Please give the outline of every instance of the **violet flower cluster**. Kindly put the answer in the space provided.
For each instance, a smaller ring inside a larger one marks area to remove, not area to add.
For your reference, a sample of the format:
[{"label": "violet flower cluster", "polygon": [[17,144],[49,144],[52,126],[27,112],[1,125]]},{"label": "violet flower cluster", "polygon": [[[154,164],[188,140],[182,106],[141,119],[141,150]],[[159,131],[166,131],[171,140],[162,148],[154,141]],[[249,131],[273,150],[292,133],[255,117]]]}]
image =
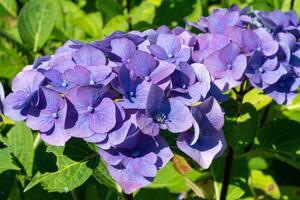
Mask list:
[{"label": "violet flower cluster", "polygon": [[295,11],[284,12],[277,10],[270,12],[255,11],[249,12],[247,8],[240,10],[235,4],[228,9],[220,9],[214,10],[210,16],[201,18],[197,23],[190,23],[190,25],[204,32],[196,37],[197,40],[192,57],[195,62],[204,63],[213,78],[213,82],[222,90],[224,91],[239,85],[243,81],[248,78],[252,86],[262,90],[275,100],[278,104],[290,104],[296,95],[300,82],[299,70],[300,68],[300,45],[299,41],[300,35],[300,25],[299,20]]},{"label": "violet flower cluster", "polygon": [[140,32],[132,31],[128,33],[116,32],[102,40],[87,44],[77,41],[68,41],[51,56],[42,56],[35,60],[34,64],[26,67],[12,81],[12,92],[4,99],[4,114],[17,121],[25,120],[30,129],[39,131],[42,139],[48,144],[60,146],[65,144],[71,137],[80,138],[88,142],[95,143],[99,148],[99,154],[106,164],[111,175],[127,194],[151,183],[160,169],[173,157],[172,151],[161,133],[165,130],[174,134],[178,148],[205,169],[209,167],[213,159],[222,154],[226,146],[222,129],[224,122],[224,113],[219,103],[227,99],[221,92],[239,85],[248,78],[251,84],[265,92],[280,104],[290,104],[296,94],[299,85],[300,53],[299,47],[300,27],[298,18],[293,10],[285,13],[280,11],[266,12],[241,10],[235,5],[228,9],[217,9],[210,16],[200,18],[199,22],[190,24],[204,33],[197,35],[184,28],[177,27],[171,30],[165,26]]},{"label": "violet flower cluster", "polygon": [[99,148],[99,154],[105,162],[111,175],[127,194],[151,183],[158,171],[174,156],[165,139],[160,134],[161,130],[166,130],[174,134],[177,139],[178,148],[197,162],[204,168],[208,168],[214,158],[222,154],[226,146],[222,130],[224,122],[224,114],[219,104],[224,98],[221,93],[211,81],[211,76],[204,65],[193,62],[191,58],[196,36],[181,27],[171,30],[163,26],[155,30],[149,30],[142,32],[133,31],[128,33],[116,32],[103,40],[87,44],[76,41],[68,41],[51,56],[44,56],[37,59],[33,65],[28,66],[13,79],[11,92],[4,101],[4,114],[17,121],[26,120],[27,127],[40,132],[41,137],[46,143],[59,146],[64,144],[72,137],[81,138],[88,142],[95,143]]}]

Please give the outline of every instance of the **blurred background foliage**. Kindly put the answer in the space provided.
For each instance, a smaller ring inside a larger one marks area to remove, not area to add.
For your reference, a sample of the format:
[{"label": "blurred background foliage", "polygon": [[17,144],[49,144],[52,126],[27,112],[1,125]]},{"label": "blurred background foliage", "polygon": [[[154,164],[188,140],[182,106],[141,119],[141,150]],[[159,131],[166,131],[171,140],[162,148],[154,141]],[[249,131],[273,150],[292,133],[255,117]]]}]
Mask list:
[{"label": "blurred background foliage", "polygon": [[[50,55],[67,40],[74,39],[88,42],[101,39],[115,31],[143,30],[166,25],[170,27],[185,26],[186,21],[196,21],[201,16],[206,16],[214,9],[221,7],[228,7],[234,3],[241,7],[248,6],[252,9],[269,10],[279,9],[286,11],[290,9],[291,0],[111,0],[0,0],[0,80],[4,85],[7,94],[10,90],[10,84],[13,77],[25,66],[33,62],[35,58],[41,55]],[[222,104],[226,111],[225,135],[228,142],[234,149],[236,158],[233,164],[232,178],[229,187],[228,200],[239,199],[287,199],[296,200],[300,198],[300,97],[298,97],[291,106],[276,106],[268,97],[254,89],[245,95],[243,105],[238,105],[233,100]],[[63,154],[62,149],[49,147],[35,139],[37,134],[31,132],[23,123],[15,124],[7,118],[0,126],[0,199],[14,199],[39,200],[68,199],[105,200],[118,199],[118,189],[105,170],[102,162],[97,158],[86,155],[90,160],[83,163],[93,165],[85,173],[89,174],[85,177],[79,177],[68,187],[62,187],[66,180],[62,171],[63,166],[56,166],[56,157],[60,157],[64,164],[81,165],[82,162],[72,159],[72,154],[80,154],[73,147],[88,149],[85,153],[94,148],[73,140],[65,147],[72,150],[70,155]],[[182,157],[176,156],[173,161],[160,171],[153,184],[135,194],[135,199],[140,200],[155,199],[159,200],[180,199],[215,199],[219,197],[224,167],[224,157],[217,159],[210,170],[203,171],[196,164],[186,160]],[[300,15],[300,0],[294,0],[294,9]],[[43,175],[44,181],[39,178],[44,172],[50,172]],[[241,111],[240,115],[236,117],[237,109]],[[55,178],[55,186],[50,185]]]}]

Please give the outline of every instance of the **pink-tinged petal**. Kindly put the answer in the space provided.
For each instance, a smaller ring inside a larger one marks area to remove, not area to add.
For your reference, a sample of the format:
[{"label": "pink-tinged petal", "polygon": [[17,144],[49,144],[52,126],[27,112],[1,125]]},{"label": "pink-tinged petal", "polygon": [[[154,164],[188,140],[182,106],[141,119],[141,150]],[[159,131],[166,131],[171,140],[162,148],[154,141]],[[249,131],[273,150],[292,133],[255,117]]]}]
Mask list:
[{"label": "pink-tinged petal", "polygon": [[219,56],[219,52],[215,52],[204,60],[204,64],[213,77],[217,78],[221,78],[225,76],[226,74],[226,69],[227,65],[221,60]]},{"label": "pink-tinged petal", "polygon": [[137,76],[146,77],[144,76],[149,76],[151,73],[156,67],[156,62],[154,58],[149,54],[145,52],[141,51],[136,51],[136,52],[132,58],[130,60],[127,66],[128,68],[137,74]]},{"label": "pink-tinged petal", "polygon": [[12,119],[16,121],[21,121],[26,119],[26,116],[21,114],[21,110],[17,110],[13,108],[17,105],[23,104],[25,97],[26,99],[27,93],[23,91],[16,91],[18,92],[11,93],[6,97],[3,103],[4,105],[4,114]]},{"label": "pink-tinged petal", "polygon": [[103,65],[106,63],[106,59],[105,56],[102,51],[90,45],[84,45],[84,46],[74,53],[73,52],[72,58],[73,58],[77,65],[90,66]]},{"label": "pink-tinged petal", "polygon": [[190,141],[191,142],[193,138],[193,134],[190,132],[185,132],[180,134],[177,140],[177,145],[181,151],[182,151],[187,155],[197,162],[202,168],[207,169],[211,164],[214,158],[218,157],[225,150],[227,145],[225,140],[224,138],[223,131],[219,131],[212,134],[203,134],[194,145],[190,145]]},{"label": "pink-tinged petal", "polygon": [[78,65],[73,68],[75,69],[69,69],[64,72],[63,76],[64,80],[75,84],[81,86],[85,85],[89,85],[90,81],[90,77],[91,75],[89,71],[84,67]]},{"label": "pink-tinged petal", "polygon": [[226,46],[219,51],[219,59],[226,63],[227,65],[229,64],[233,64],[234,61],[239,54],[240,54],[241,50],[237,44],[233,42],[232,42]]},{"label": "pink-tinged petal", "polygon": [[136,50],[136,47],[134,43],[130,40],[126,38],[122,38],[118,39],[115,39],[111,40],[112,53],[116,55],[121,58],[123,63],[126,63],[134,54]]},{"label": "pink-tinged petal", "polygon": [[191,113],[187,106],[186,106],[182,103],[179,101],[172,98],[170,100],[169,98],[170,104],[170,108],[171,106],[170,112],[168,115],[167,120],[165,120],[165,123],[169,131],[170,131],[174,133],[178,133],[183,132],[187,130],[192,127],[193,123],[193,118]]},{"label": "pink-tinged petal", "polygon": [[56,146],[64,146],[67,141],[71,138],[67,133],[65,129],[62,128],[59,124],[55,124],[53,128],[46,132],[40,132],[41,138],[45,143]]},{"label": "pink-tinged petal", "polygon": [[89,106],[97,106],[100,102],[105,96],[106,93],[108,93],[108,89],[104,87],[100,86],[82,86],[77,89],[77,95],[78,101],[82,102],[80,103],[86,106],[86,108]]},{"label": "pink-tinged petal", "polygon": [[113,129],[116,124],[116,107],[114,103],[111,99],[107,98],[104,98],[99,105],[95,108],[95,112],[89,115],[89,125],[90,129],[96,133],[105,133]]},{"label": "pink-tinged petal", "polygon": [[259,28],[255,30],[256,35],[257,34],[261,41],[261,46],[263,51],[266,56],[270,56],[275,54],[278,50],[279,47],[278,42],[273,39],[271,34],[262,28]]},{"label": "pink-tinged petal", "polygon": [[159,124],[154,122],[152,117],[148,117],[147,115],[140,113],[138,113],[136,117],[137,119],[137,124],[139,128],[144,134],[152,136],[157,136],[159,133]]},{"label": "pink-tinged petal", "polygon": [[242,48],[243,52],[248,53],[249,53],[257,49],[260,45],[261,44],[260,39],[257,35],[256,33],[251,30],[244,30],[242,34]]},{"label": "pink-tinged petal", "polygon": [[158,83],[169,76],[173,73],[176,67],[175,65],[164,61],[160,61],[159,64],[155,70],[151,73],[150,77],[152,82],[157,84]]},{"label": "pink-tinged petal", "polygon": [[152,45],[151,45],[147,48],[150,50],[151,54],[155,56],[159,59],[164,60],[168,59],[168,57],[165,51],[161,46],[154,44]]},{"label": "pink-tinged petal", "polygon": [[232,75],[234,79],[238,80],[242,78],[246,69],[247,65],[247,59],[245,55],[242,54],[237,56],[233,63],[232,71]]}]

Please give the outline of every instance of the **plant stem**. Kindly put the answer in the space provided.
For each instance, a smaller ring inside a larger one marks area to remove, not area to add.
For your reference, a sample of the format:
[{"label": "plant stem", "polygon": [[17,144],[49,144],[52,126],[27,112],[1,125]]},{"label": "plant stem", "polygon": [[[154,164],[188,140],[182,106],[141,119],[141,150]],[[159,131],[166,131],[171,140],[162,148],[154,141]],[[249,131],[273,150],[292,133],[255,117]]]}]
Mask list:
[{"label": "plant stem", "polygon": [[41,139],[40,134],[37,134],[37,135],[34,141],[33,145],[33,149],[36,149],[41,142]]},{"label": "plant stem", "polygon": [[295,1],[293,0],[291,0],[290,6],[290,10],[293,10],[294,9],[294,5]]},{"label": "plant stem", "polygon": [[233,151],[232,147],[229,146],[228,149],[228,153],[226,157],[226,162],[225,166],[223,179],[220,200],[226,200],[226,198],[228,190],[231,174],[233,159]]},{"label": "plant stem", "polygon": [[130,9],[131,5],[130,0],[126,0],[126,8],[128,16],[128,20],[127,18],[129,30],[130,32],[133,28],[132,27],[132,19],[130,15]]},{"label": "plant stem", "polygon": [[133,199],[133,194],[129,194],[123,193],[124,197],[125,200],[133,200],[134,198]]},{"label": "plant stem", "polygon": [[[220,200],[226,200],[226,198],[230,181],[234,154],[233,148],[230,146],[228,146],[228,153],[226,157],[225,166],[223,176],[222,188],[220,198]],[[234,89],[233,90],[236,94],[236,99],[238,103],[238,111],[237,116],[239,116],[241,111],[241,105],[242,105],[245,94],[248,92],[247,87],[247,81],[243,81],[238,92],[236,91],[238,90]]]}]

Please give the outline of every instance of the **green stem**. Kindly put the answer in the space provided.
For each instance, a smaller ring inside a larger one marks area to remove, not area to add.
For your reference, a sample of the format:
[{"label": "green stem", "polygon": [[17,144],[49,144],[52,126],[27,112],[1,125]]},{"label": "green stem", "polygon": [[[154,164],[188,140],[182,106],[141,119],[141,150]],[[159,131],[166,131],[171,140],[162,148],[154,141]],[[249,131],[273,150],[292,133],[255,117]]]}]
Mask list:
[{"label": "green stem", "polygon": [[290,10],[293,10],[294,9],[294,5],[295,1],[293,0],[291,0],[290,6]]},{"label": "green stem", "polygon": [[33,149],[36,149],[41,142],[41,139],[40,134],[37,134],[37,135],[34,141],[33,145]]}]

